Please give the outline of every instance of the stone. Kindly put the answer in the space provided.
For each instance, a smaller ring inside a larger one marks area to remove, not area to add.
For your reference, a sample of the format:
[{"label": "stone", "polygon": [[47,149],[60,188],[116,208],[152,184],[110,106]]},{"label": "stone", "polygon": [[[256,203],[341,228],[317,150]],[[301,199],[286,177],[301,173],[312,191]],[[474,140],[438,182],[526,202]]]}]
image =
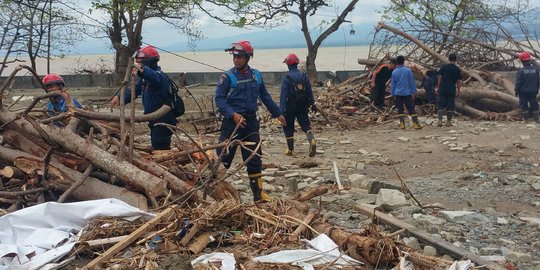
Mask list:
[{"label": "stone", "polygon": [[302,191],[303,190],[309,186],[311,186],[307,183],[305,182],[301,182],[299,183],[298,184],[298,191]]},{"label": "stone", "polygon": [[399,137],[398,140],[403,142],[407,142],[410,140],[408,138],[404,137]]},{"label": "stone", "polygon": [[341,144],[349,144],[353,143],[349,140],[343,140],[338,142]]},{"label": "stone", "polygon": [[508,225],[509,223],[510,222],[506,219],[501,217],[498,217],[496,223],[499,225]]},{"label": "stone", "polygon": [[362,184],[362,188],[369,190],[370,195],[371,194],[378,194],[381,188],[382,189],[391,189],[400,190],[401,188],[397,186],[389,184],[379,181],[372,179],[365,179]]},{"label": "stone", "polygon": [[365,170],[365,163],[363,162],[357,162],[355,167],[357,167],[355,168],[361,171]]},{"label": "stone", "polygon": [[355,202],[355,203],[364,204],[375,204],[376,202],[377,195],[375,194],[358,194],[353,198]]},{"label": "stone", "polygon": [[536,182],[531,185],[531,186],[534,191],[540,191],[540,182]]},{"label": "stone", "polygon": [[292,172],[294,173],[285,174],[284,177],[287,178],[299,177],[301,175],[297,172]]},{"label": "stone", "polygon": [[530,217],[520,217],[519,219],[526,222],[530,225],[536,226],[540,226],[540,218]]},{"label": "stone", "polygon": [[424,223],[436,225],[442,225],[446,223],[446,221],[445,219],[429,215],[419,214],[413,214],[413,219],[420,223]]},{"label": "stone", "polygon": [[530,139],[530,135],[520,135],[520,139],[523,140],[529,140]]},{"label": "stone", "polygon": [[372,152],[368,155],[371,156],[376,157],[381,156],[383,155],[377,152]]},{"label": "stone", "polygon": [[438,213],[448,220],[448,221],[461,224],[476,223],[486,223],[490,220],[481,214],[475,212],[469,211],[439,211]]},{"label": "stone", "polygon": [[350,159],[350,156],[348,155],[337,155],[336,158],[339,159]]},{"label": "stone", "polygon": [[359,149],[358,151],[363,155],[367,155],[370,153],[364,149]]},{"label": "stone", "polygon": [[506,256],[507,259],[511,261],[518,262],[530,262],[532,261],[532,257],[531,255],[527,253],[523,253],[519,252],[511,251]]},{"label": "stone", "polygon": [[241,192],[249,191],[248,190],[248,186],[245,184],[233,184],[233,187],[237,190]]},{"label": "stone", "polygon": [[457,147],[450,147],[450,151],[462,151],[465,149],[463,147],[459,147],[455,146]]},{"label": "stone", "polygon": [[414,250],[420,250],[421,248],[420,244],[417,238],[413,237],[407,237],[403,238],[403,241],[406,245]]},{"label": "stone", "polygon": [[500,248],[488,247],[481,247],[479,251],[479,255],[486,256],[498,255],[502,255],[501,249]]},{"label": "stone", "polygon": [[507,261],[505,257],[504,256],[496,255],[492,255],[488,256],[481,256],[479,257],[485,260],[500,264],[505,263]]},{"label": "stone", "polygon": [[377,205],[388,211],[396,210],[400,207],[407,205],[408,203],[404,195],[404,194],[397,190],[389,189],[380,189],[378,195],[377,193],[376,201],[376,205]]},{"label": "stone", "polygon": [[423,251],[423,255],[428,256],[435,256],[437,255],[437,251],[434,247],[427,245],[425,245]]}]

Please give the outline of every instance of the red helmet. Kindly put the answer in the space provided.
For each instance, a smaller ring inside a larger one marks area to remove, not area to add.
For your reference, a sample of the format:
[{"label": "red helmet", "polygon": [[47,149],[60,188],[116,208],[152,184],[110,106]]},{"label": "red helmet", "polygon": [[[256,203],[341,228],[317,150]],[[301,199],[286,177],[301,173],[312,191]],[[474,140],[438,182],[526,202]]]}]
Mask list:
[{"label": "red helmet", "polygon": [[230,45],[229,48],[225,49],[226,52],[230,52],[231,54],[248,56],[249,57],[253,57],[254,53],[254,50],[252,46],[249,41],[245,40],[240,40]]},{"label": "red helmet", "polygon": [[158,61],[160,60],[160,56],[158,52],[155,47],[149,45],[147,46],[146,46],[137,51],[134,55],[135,58],[139,58],[145,61],[157,60]]},{"label": "red helmet", "polygon": [[295,54],[290,54],[284,59],[283,63],[286,63],[288,65],[298,64],[299,63],[299,59],[297,55]]},{"label": "red helmet", "polygon": [[521,52],[519,55],[519,59],[522,61],[528,61],[532,59],[532,58],[530,54],[531,53],[525,52]]},{"label": "red helmet", "polygon": [[49,73],[51,74],[47,74],[42,80],[43,84],[47,87],[47,86],[55,84],[59,84],[63,86],[65,86],[65,83],[62,77],[57,74],[53,73]]}]

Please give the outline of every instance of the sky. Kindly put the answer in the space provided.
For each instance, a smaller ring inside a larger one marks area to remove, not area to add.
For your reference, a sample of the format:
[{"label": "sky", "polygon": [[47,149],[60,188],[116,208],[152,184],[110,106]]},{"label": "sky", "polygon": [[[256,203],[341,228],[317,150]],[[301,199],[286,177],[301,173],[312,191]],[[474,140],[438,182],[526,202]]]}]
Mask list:
[{"label": "sky", "polygon": [[[264,32],[271,36],[276,30],[292,32],[298,34],[298,38],[303,41],[303,37],[300,29],[300,20],[295,16],[291,16],[287,18],[284,24],[269,30],[260,28],[241,28],[231,27],[218,22],[202,12],[198,12],[197,17],[197,23],[202,34],[207,40],[219,39],[221,42],[227,37],[231,37],[231,43],[239,35],[243,35],[258,32]],[[143,28],[143,41],[153,44],[159,44],[160,47],[171,49],[178,48],[177,51],[186,50],[187,44],[187,39],[171,26],[159,19],[151,19],[145,21]],[[380,1],[359,1],[353,11],[349,13],[346,19],[352,23],[343,23],[342,28],[348,32],[351,29],[364,28],[368,27],[372,28],[380,19],[380,14],[376,11],[380,11],[387,0]],[[322,20],[330,20],[342,11],[350,1],[344,0],[329,1],[331,6],[320,11],[315,15],[310,18],[310,24],[314,26],[318,25]],[[112,52],[109,40],[105,39],[96,40],[96,39],[87,38],[77,46],[75,53],[96,53]],[[91,5],[91,0],[80,0],[78,5],[82,6],[82,10],[88,10]],[[93,18],[104,17],[104,15],[94,12],[91,14],[85,13]],[[337,39],[336,35],[344,35],[339,33],[334,33],[332,38]],[[91,20],[80,14],[79,13],[83,20]],[[205,44],[203,40],[200,44]]]}]

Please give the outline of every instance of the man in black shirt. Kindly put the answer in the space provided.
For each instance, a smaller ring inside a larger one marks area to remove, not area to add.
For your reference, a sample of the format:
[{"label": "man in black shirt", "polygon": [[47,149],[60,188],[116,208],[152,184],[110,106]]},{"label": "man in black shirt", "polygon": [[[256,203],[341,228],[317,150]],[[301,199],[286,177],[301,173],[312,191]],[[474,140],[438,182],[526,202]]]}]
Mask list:
[{"label": "man in black shirt", "polygon": [[448,57],[449,63],[445,64],[440,68],[438,72],[440,76],[438,80],[438,93],[439,97],[438,104],[439,109],[438,112],[438,127],[442,127],[443,116],[446,111],[447,120],[446,126],[453,126],[451,121],[453,117],[455,108],[455,98],[460,95],[462,77],[461,70],[456,66],[457,57],[455,53],[450,53]]},{"label": "man in black shirt", "polygon": [[386,85],[391,76],[392,71],[395,69],[395,63],[396,65],[395,59],[391,59],[389,63],[381,65],[375,72],[372,77],[370,81],[370,85],[372,89],[371,95],[370,96],[371,100],[374,104],[376,106],[382,109],[384,106],[384,100],[386,93]]}]

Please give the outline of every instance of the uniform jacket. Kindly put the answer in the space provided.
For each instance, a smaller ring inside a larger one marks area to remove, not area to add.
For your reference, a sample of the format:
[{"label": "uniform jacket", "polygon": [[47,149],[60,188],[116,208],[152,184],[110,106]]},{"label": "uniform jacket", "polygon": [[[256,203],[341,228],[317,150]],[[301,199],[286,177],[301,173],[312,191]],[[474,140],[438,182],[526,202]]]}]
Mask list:
[{"label": "uniform jacket", "polygon": [[[291,77],[294,82],[303,82],[308,98],[308,100],[305,106],[309,106],[314,104],[314,97],[312,88],[310,82],[305,73],[293,67],[288,71],[287,75]],[[285,114],[287,106],[287,102],[291,99],[288,98],[296,91],[294,86],[284,77],[282,81],[281,87],[280,98],[280,107]],[[301,109],[308,109],[306,108],[298,108]]]},{"label": "uniform jacket", "polygon": [[518,70],[516,75],[515,92],[518,93],[538,93],[540,85],[540,78],[538,70],[534,66],[530,65],[525,66]]},{"label": "uniform jacket", "polygon": [[[57,98],[53,98],[53,102],[49,101],[47,105],[47,108],[49,115],[54,115],[61,112],[67,112],[68,110],[67,106],[66,101],[63,97],[55,97]],[[82,105],[79,103],[77,99],[73,98],[72,99],[72,106],[82,109]]]},{"label": "uniform jacket", "polygon": [[417,90],[415,80],[412,73],[410,69],[402,65],[398,65],[392,73],[391,80],[391,92],[392,96],[409,96],[415,94]]},{"label": "uniform jacket", "polygon": [[236,89],[231,89],[231,82],[229,76],[225,73],[221,75],[218,84],[216,88],[215,99],[216,104],[219,110],[224,116],[227,119],[232,118],[233,113],[237,113],[251,115],[255,115],[258,108],[257,105],[257,101],[259,97],[274,118],[281,115],[281,111],[268,92],[263,81],[257,82],[255,75],[252,69],[248,65],[248,69],[244,72],[240,72],[234,67],[229,70],[237,77],[237,85]]},{"label": "uniform jacket", "polygon": [[[135,85],[135,91],[136,97],[142,96],[142,102],[144,114],[155,112],[155,111],[168,102],[169,79],[166,74],[164,74],[158,66],[156,70],[152,69],[144,65],[142,73],[138,72],[138,79]],[[172,111],[170,111],[165,115],[155,121],[157,122],[176,123],[176,119]],[[126,90],[124,98],[124,103],[127,104],[131,102],[131,90],[127,89]]]}]

